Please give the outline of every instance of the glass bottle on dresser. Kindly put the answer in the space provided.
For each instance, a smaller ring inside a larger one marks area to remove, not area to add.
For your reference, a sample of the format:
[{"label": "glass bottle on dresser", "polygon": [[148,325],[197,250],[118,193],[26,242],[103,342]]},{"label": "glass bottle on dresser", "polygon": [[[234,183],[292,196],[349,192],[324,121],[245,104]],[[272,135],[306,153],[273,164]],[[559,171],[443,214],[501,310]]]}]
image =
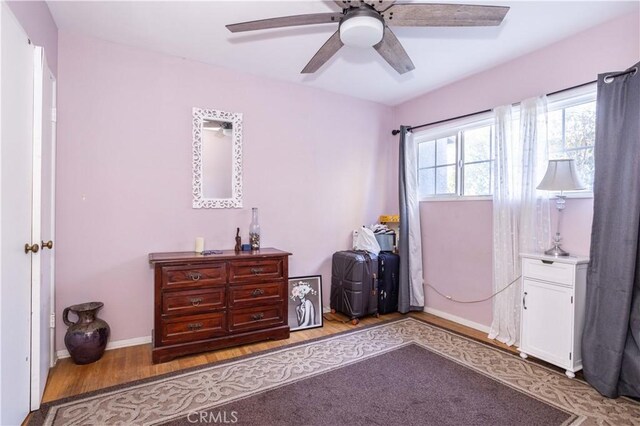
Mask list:
[{"label": "glass bottle on dresser", "polygon": [[258,220],[258,208],[252,208],[252,218],[249,229],[249,238],[250,242],[251,250],[260,250],[260,226]]}]

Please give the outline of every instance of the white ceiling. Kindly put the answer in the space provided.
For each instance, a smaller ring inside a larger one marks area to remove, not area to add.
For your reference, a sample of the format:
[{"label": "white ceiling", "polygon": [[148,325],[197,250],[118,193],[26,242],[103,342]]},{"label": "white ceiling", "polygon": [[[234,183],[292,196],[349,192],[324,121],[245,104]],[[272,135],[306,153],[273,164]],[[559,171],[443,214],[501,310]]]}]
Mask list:
[{"label": "white ceiling", "polygon": [[[338,11],[333,2],[309,1],[47,1],[59,30],[79,34],[217,65],[258,75],[319,88],[389,105],[395,105],[429,91],[527,53],[624,14],[638,12],[640,1],[484,1],[462,0],[458,3],[511,6],[501,27],[473,28],[425,28],[391,27],[416,66],[414,71],[399,76],[374,50],[344,47],[315,74],[301,76],[300,71],[331,34],[338,29],[336,23],[231,34],[224,24],[289,15]],[[439,0],[438,3],[455,3]]]}]

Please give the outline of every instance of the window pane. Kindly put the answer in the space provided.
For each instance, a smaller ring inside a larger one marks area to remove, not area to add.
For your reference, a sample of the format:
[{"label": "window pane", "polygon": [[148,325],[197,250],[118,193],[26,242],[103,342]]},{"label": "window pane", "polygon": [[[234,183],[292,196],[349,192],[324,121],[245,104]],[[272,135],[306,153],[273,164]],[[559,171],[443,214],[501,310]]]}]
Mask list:
[{"label": "window pane", "polygon": [[441,165],[456,164],[456,136],[451,136],[446,138],[437,139],[437,147],[436,151],[437,159],[436,161],[437,165]]},{"label": "window pane", "polygon": [[434,170],[436,170],[436,194],[455,194],[456,190],[456,181],[455,183],[456,175],[456,166],[454,165],[452,166],[438,167]]},{"label": "window pane", "polygon": [[419,197],[422,198],[435,194],[435,169],[431,168],[432,169],[420,169],[418,174],[419,184]]},{"label": "window pane", "polygon": [[464,195],[470,196],[479,195],[489,195],[492,193],[491,182],[491,168],[492,162],[482,162],[484,163],[469,164],[464,166]]},{"label": "window pane", "polygon": [[575,159],[575,163],[579,177],[588,190],[593,191],[594,165],[594,148],[585,148],[587,149],[582,149],[567,151],[564,158],[571,158]]},{"label": "window pane", "polygon": [[[563,110],[561,109],[550,112],[548,116],[548,121],[549,149],[550,159],[556,159],[556,155],[563,152],[564,147],[563,146]],[[558,158],[563,158],[561,154]]]},{"label": "window pane", "polygon": [[464,132],[464,162],[470,162],[490,160],[491,158],[491,127],[489,126],[479,128],[465,131]]},{"label": "window pane", "polygon": [[588,103],[574,106],[565,109],[565,149],[593,146],[595,141],[595,102]]},{"label": "window pane", "polygon": [[427,167],[431,167],[435,166],[435,140],[423,142],[418,144],[418,167],[421,168]]}]

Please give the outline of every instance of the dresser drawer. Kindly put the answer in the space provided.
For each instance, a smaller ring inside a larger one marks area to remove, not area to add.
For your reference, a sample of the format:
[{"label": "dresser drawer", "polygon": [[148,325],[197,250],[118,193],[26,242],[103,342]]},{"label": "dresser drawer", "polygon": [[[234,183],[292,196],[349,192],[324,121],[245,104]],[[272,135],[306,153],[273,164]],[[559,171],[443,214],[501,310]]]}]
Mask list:
[{"label": "dresser drawer", "polygon": [[251,330],[265,328],[285,323],[283,314],[284,314],[283,304],[274,304],[247,308],[235,309],[229,310],[229,331],[231,332]]},{"label": "dresser drawer", "polygon": [[203,289],[168,291],[164,291],[162,295],[162,315],[183,314],[189,314],[209,311],[225,307],[225,287],[222,286]]},{"label": "dresser drawer", "polygon": [[285,297],[285,284],[281,282],[279,283],[260,283],[232,286],[229,287],[229,307],[239,307],[254,306],[258,304],[263,304],[273,302],[281,302]]},{"label": "dresser drawer", "polygon": [[177,288],[199,286],[206,286],[226,283],[226,266],[224,262],[213,264],[177,266],[167,266],[162,268],[162,288]]},{"label": "dresser drawer", "polygon": [[222,311],[215,313],[187,316],[167,318],[162,320],[162,327],[161,340],[163,344],[202,340],[226,334],[226,312]]},{"label": "dresser drawer", "polygon": [[248,260],[235,260],[230,262],[229,278],[229,282],[233,283],[240,282],[256,282],[281,279],[284,277],[283,266],[284,268],[284,262],[282,258],[276,258],[274,259]]},{"label": "dresser drawer", "polygon": [[531,259],[523,259],[523,277],[546,281],[567,286],[573,286],[574,266],[570,264],[547,260]]}]

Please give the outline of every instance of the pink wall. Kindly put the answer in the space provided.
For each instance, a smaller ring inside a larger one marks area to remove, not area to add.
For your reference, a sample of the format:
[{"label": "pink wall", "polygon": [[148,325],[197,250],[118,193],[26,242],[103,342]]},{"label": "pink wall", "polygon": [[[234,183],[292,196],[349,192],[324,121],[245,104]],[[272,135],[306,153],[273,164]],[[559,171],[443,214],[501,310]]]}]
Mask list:
[{"label": "pink wall", "polygon": [[[59,90],[57,212],[57,271],[56,310],[59,315],[65,306],[94,299],[106,303],[101,316],[111,324],[112,341],[151,335],[153,279],[147,258],[149,252],[193,250],[195,237],[204,235],[207,249],[232,249],[237,226],[247,243],[251,207],[259,207],[263,245],[291,251],[290,275],[322,274],[325,303],[329,296],[331,253],[349,247],[351,230],[365,223],[371,223],[386,210],[388,172],[385,158],[393,148],[391,108],[318,90],[268,80],[199,63],[60,32],[59,41]],[[195,106],[244,113],[244,209],[191,209],[191,109]],[[57,349],[64,348],[62,339],[67,327],[57,321]]]},{"label": "pink wall", "polygon": [[[637,62],[640,57],[639,18],[636,13],[615,20],[489,70],[439,89],[397,106],[394,111],[396,123],[414,125],[441,120],[480,111],[595,80],[598,73],[625,69]],[[471,299],[491,294],[492,211],[490,202],[482,201],[464,202],[421,202],[425,281],[460,299]],[[577,254],[588,254],[593,203],[591,199],[567,200],[563,228],[566,249]],[[491,325],[491,303],[464,305],[453,303],[427,290],[426,295],[426,306],[484,325]],[[555,225],[555,213],[551,217]]]},{"label": "pink wall", "polygon": [[47,5],[44,1],[7,1],[8,5],[33,43],[44,48],[49,67],[53,74],[57,76],[58,50],[58,29],[54,21]]}]

